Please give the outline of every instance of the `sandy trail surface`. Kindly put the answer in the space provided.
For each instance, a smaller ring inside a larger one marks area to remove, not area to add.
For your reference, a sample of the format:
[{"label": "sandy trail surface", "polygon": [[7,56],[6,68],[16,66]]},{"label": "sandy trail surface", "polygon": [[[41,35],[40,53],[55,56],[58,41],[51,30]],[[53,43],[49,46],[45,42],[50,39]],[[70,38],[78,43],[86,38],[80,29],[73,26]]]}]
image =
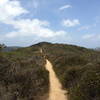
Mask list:
[{"label": "sandy trail surface", "polygon": [[48,100],[67,100],[67,96],[65,95],[66,93],[66,91],[62,89],[62,86],[55,73],[53,69],[53,67],[51,63],[49,62],[51,61],[46,60],[46,63],[47,61],[45,68],[46,66],[46,68],[49,72],[50,88],[49,95],[49,96]]}]

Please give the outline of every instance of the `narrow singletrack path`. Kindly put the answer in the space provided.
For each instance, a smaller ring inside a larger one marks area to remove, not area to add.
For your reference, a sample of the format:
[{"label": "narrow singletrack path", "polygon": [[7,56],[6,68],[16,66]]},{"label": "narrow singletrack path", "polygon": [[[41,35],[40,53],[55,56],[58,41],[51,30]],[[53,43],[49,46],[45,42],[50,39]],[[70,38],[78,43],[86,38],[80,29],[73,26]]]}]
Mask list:
[{"label": "narrow singletrack path", "polygon": [[48,100],[67,100],[67,96],[65,95],[66,93],[66,91],[62,89],[62,86],[60,82],[56,76],[55,72],[54,72],[52,64],[51,65],[50,61],[46,60],[46,66],[45,64],[46,69],[50,72],[49,73],[50,87],[49,96]]}]

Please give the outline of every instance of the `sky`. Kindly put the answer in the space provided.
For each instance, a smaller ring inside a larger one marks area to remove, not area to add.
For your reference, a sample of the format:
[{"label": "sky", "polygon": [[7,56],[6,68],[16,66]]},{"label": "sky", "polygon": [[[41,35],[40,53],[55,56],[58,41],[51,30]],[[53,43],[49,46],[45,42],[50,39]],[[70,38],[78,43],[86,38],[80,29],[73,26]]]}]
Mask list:
[{"label": "sky", "polygon": [[28,46],[36,43],[45,41],[48,42],[57,43],[72,44],[82,46],[89,48],[93,48],[100,47],[100,0],[0,0],[0,43],[4,43],[8,46]]}]

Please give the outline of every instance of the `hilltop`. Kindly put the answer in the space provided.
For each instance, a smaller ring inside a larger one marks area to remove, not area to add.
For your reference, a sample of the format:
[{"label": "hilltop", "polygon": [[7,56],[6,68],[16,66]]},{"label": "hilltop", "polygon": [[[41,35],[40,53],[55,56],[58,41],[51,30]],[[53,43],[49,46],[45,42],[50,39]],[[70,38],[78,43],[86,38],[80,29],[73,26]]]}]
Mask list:
[{"label": "hilltop", "polygon": [[[46,100],[47,96],[48,96],[49,86],[49,74],[47,70],[45,69],[46,59],[50,60],[54,67],[55,72],[57,76],[62,84],[64,89],[68,91],[69,99],[70,100],[100,100],[100,52],[92,49],[88,49],[86,48],[73,45],[63,44],[54,44],[46,42],[43,42],[36,44],[29,47],[19,48],[17,50],[6,52],[0,52],[0,98],[3,100],[13,100],[11,99],[18,100]],[[43,54],[39,53],[41,48],[43,50]]]},{"label": "hilltop", "polygon": [[70,100],[100,100],[100,66],[100,51],[96,51],[92,49],[88,49],[86,48],[73,45],[63,44],[51,44],[45,43],[47,44],[41,43],[41,47],[42,47],[46,56],[52,63],[57,76],[58,76],[60,80],[63,85],[63,89],[64,87],[67,91],[68,89],[69,99]]},{"label": "hilltop", "polygon": [[3,100],[44,100],[44,98],[47,98],[49,87],[49,79],[48,75],[49,75],[48,71],[44,68],[45,64],[46,63],[44,58],[42,54],[40,53],[39,49],[35,46],[33,47],[19,48],[16,50],[11,51],[7,52],[0,52],[0,99]]}]

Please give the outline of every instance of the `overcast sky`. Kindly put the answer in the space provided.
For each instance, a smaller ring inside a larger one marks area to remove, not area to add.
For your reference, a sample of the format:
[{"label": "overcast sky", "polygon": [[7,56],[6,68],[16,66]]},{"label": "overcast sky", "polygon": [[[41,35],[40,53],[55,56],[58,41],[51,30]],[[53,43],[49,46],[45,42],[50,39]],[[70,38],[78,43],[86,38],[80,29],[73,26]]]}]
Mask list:
[{"label": "overcast sky", "polygon": [[100,0],[0,0],[0,43],[5,43],[5,44],[10,46],[14,45],[15,46],[26,46],[31,45],[35,43],[44,41],[56,43],[62,43],[73,44],[83,46],[90,48],[100,47]]}]

